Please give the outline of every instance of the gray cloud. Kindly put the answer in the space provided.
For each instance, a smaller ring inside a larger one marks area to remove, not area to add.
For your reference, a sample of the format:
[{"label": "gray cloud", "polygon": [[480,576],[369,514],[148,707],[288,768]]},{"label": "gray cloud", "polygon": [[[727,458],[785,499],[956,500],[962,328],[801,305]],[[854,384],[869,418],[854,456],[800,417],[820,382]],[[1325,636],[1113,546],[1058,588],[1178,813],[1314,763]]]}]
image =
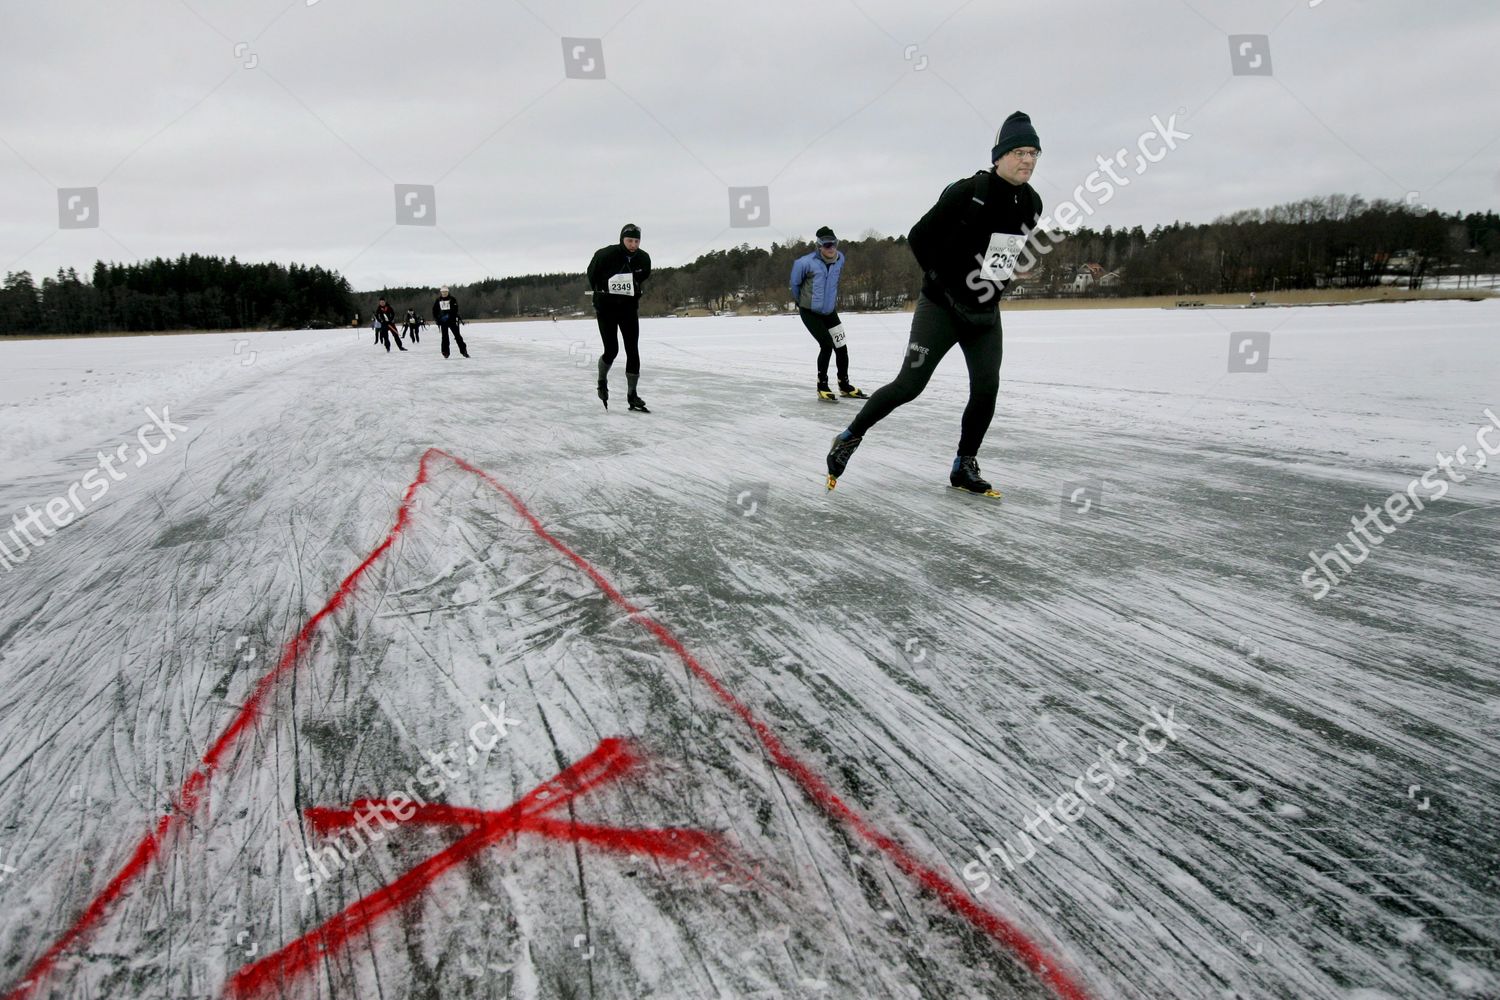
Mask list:
[{"label": "gray cloud", "polygon": [[[708,249],[806,236],[825,222],[844,234],[905,232],[948,182],[983,166],[998,122],[1018,107],[1032,114],[1046,150],[1033,182],[1050,206],[1072,195],[1102,156],[1134,145],[1155,114],[1193,135],[1089,218],[1094,227],[1189,221],[1334,191],[1424,202],[1444,210],[1493,208],[1500,199],[1500,114],[1473,69],[1491,62],[1500,13],[1479,0],[1451,0],[1437,13],[1392,0],[1156,0],[1137,4],[847,1],[714,4],[592,2],[421,6],[378,0],[184,0],[112,5],[0,3],[6,26],[0,74],[8,98],[0,115],[0,269],[46,274],[61,266],[193,251],[321,264],[344,271],[356,286],[472,280],[488,275],[577,269],[628,220],[639,223],[658,263],[679,264]],[[101,228],[58,231],[56,187],[99,185]],[[394,226],[394,183],[436,184],[438,226]],[[770,185],[771,228],[730,229],[727,186]],[[1268,34],[1273,76],[1233,76],[1228,34]],[[566,79],[561,37],[602,38],[605,80]]]}]

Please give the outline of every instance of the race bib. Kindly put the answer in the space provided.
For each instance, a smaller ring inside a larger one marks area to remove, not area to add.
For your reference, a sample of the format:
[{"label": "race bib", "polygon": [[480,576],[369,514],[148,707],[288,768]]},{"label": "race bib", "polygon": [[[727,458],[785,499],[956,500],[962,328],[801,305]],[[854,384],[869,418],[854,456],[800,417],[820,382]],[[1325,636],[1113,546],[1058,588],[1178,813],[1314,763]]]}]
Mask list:
[{"label": "race bib", "polygon": [[634,296],[635,292],[633,273],[621,273],[610,278],[607,287],[608,293],[612,295],[621,295]]},{"label": "race bib", "polygon": [[846,345],[846,334],[841,323],[840,325],[830,328],[828,331],[836,348]]},{"label": "race bib", "polygon": [[992,237],[979,274],[983,279],[994,282],[1004,282],[1010,280],[1013,275],[1017,262],[1025,243],[1024,238],[1020,235],[1001,233],[994,233]]}]

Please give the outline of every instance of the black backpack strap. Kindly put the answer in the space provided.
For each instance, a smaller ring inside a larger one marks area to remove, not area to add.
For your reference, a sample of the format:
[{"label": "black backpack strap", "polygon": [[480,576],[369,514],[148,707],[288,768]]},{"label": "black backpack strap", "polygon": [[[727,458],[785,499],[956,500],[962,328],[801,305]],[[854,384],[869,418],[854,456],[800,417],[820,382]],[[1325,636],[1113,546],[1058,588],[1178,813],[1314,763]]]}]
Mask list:
[{"label": "black backpack strap", "polygon": [[993,171],[983,171],[975,176],[974,192],[971,198],[971,220],[982,225],[986,220],[986,204],[992,193],[991,188],[994,178]]}]

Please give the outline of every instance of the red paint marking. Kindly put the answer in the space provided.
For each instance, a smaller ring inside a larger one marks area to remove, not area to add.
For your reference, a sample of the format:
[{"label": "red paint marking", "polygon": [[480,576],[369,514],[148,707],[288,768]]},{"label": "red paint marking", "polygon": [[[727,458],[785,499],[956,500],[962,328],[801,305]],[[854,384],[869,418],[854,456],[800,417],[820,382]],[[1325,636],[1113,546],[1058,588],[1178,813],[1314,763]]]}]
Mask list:
[{"label": "red paint marking", "polygon": [[[446,458],[499,491],[536,534],[586,574],[611,601],[631,615],[679,658],[728,709],[747,724],[775,764],[788,773],[817,805],[887,857],[909,877],[982,932],[1012,952],[1062,1000],[1088,1000],[1085,990],[1015,924],[981,907],[951,879],[920,861],[898,842],[876,830],[837,796],[824,780],[797,759],[760,719],[693,656],[669,630],[629,601],[595,567],[555,537],[512,491],[478,466],[433,447],[422,454],[417,475],[404,494],[394,525],[380,544],[343,581],[327,604],[311,617],[286,648],[276,666],[262,678],[247,701],[184,784],[173,809],[152,826],[124,866],[70,928],[37,961],[4,1000],[21,1000],[32,995],[64,951],[91,932],[115,901],[160,853],[163,840],[196,808],[206,784],[240,736],[259,718],[264,697],[309,647],[318,624],[344,604],[365,571],[384,555],[409,525],[416,490],[429,481],[429,465],[434,458]],[[482,827],[458,842],[483,834]],[[422,864],[431,865],[444,856],[440,854]]]},{"label": "red paint marking", "polygon": [[546,530],[541,523],[515,494],[485,471],[457,457],[449,456],[456,464],[487,482],[505,497],[536,534],[580,568],[612,602],[630,614],[678,657],[721,701],[750,727],[774,762],[795,779],[814,802],[892,860],[905,874],[936,895],[945,905],[1013,953],[1063,1000],[1087,1000],[1088,993],[1016,925],[981,907],[948,877],[921,862],[898,842],[876,830],[837,796],[824,780],[791,754],[777,736],[740,701],[667,629],[623,596],[597,569]]},{"label": "red paint marking", "polygon": [[54,968],[62,953],[90,933],[122,894],[156,859],[168,834],[176,829],[196,808],[209,779],[240,736],[258,719],[266,695],[309,647],[318,625],[347,601],[362,574],[388,550],[409,524],[411,507],[417,489],[428,481],[428,462],[437,450],[430,450],[422,456],[417,477],[408,487],[398,509],[396,521],[383,541],[342,582],[325,606],[312,616],[285,649],[276,666],[260,679],[254,690],[223,733],[184,782],[172,809],[153,824],[116,876],[97,895],[74,924],[28,969],[25,976],[4,1000],[23,1000],[31,995]]},{"label": "red paint marking", "polygon": [[398,823],[470,827],[465,836],[385,887],[361,899],[298,940],[235,973],[228,984],[228,994],[241,1000],[290,984],[325,955],[346,945],[351,938],[369,931],[380,918],[409,903],[446,872],[510,835],[531,832],[555,839],[588,843],[621,853],[638,854],[690,862],[721,846],[718,837],[701,831],[666,829],[623,829],[559,821],[545,818],[578,796],[626,773],[640,761],[625,741],[612,737],[551,781],[538,787],[503,811],[495,812],[437,804],[417,806],[404,802],[400,811],[412,808],[415,812],[404,821],[389,802],[362,799],[349,809],[316,808],[305,811],[320,832],[331,832],[355,826],[362,815],[368,825],[371,809]]},{"label": "red paint marking", "polygon": [[[539,812],[534,816],[523,816],[515,822],[514,832],[534,833],[548,838],[597,844],[626,852],[644,853],[680,860],[694,859],[698,854],[723,849],[719,838],[710,833],[684,828],[654,828],[628,829],[546,819]],[[347,809],[315,807],[304,810],[316,832],[324,836],[357,826],[362,815],[371,826],[381,816],[393,823],[410,825],[478,827],[492,821],[497,814],[479,809],[438,804],[418,806],[409,802],[396,806],[384,801],[358,800]],[[554,810],[559,803],[548,802],[548,811]],[[398,811],[412,812],[403,820]]]}]

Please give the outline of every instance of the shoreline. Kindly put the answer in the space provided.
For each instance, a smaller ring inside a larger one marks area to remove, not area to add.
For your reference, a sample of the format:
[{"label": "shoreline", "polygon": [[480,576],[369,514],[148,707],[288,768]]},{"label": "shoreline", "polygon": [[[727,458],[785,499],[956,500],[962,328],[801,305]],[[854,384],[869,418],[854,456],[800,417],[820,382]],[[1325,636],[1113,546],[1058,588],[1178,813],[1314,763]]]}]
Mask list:
[{"label": "shoreline", "polygon": [[[1002,300],[1001,311],[1144,309],[1258,309],[1312,306],[1347,306],[1402,302],[1479,301],[1500,297],[1500,293],[1487,289],[1416,290],[1376,289],[1304,290],[1259,294],[1253,308],[1244,293],[1219,293],[1204,295],[1173,295],[1112,298],[1092,297]],[[117,331],[59,334],[0,334],[0,343],[15,341],[60,340],[189,335],[233,335],[313,332],[333,334],[367,330],[365,326],[315,329],[281,328],[254,330],[221,330]],[[475,325],[526,322],[547,322],[554,317],[540,316],[492,317],[470,321]],[[916,305],[910,302],[902,308],[886,310],[840,310],[848,315],[913,313]],[[676,312],[672,318],[707,318],[713,315],[709,310],[694,309]],[[792,316],[796,313],[725,313],[725,318]],[[557,322],[586,321],[593,318],[589,313],[583,317],[556,317]],[[668,316],[641,316],[645,320],[665,320]]]}]

